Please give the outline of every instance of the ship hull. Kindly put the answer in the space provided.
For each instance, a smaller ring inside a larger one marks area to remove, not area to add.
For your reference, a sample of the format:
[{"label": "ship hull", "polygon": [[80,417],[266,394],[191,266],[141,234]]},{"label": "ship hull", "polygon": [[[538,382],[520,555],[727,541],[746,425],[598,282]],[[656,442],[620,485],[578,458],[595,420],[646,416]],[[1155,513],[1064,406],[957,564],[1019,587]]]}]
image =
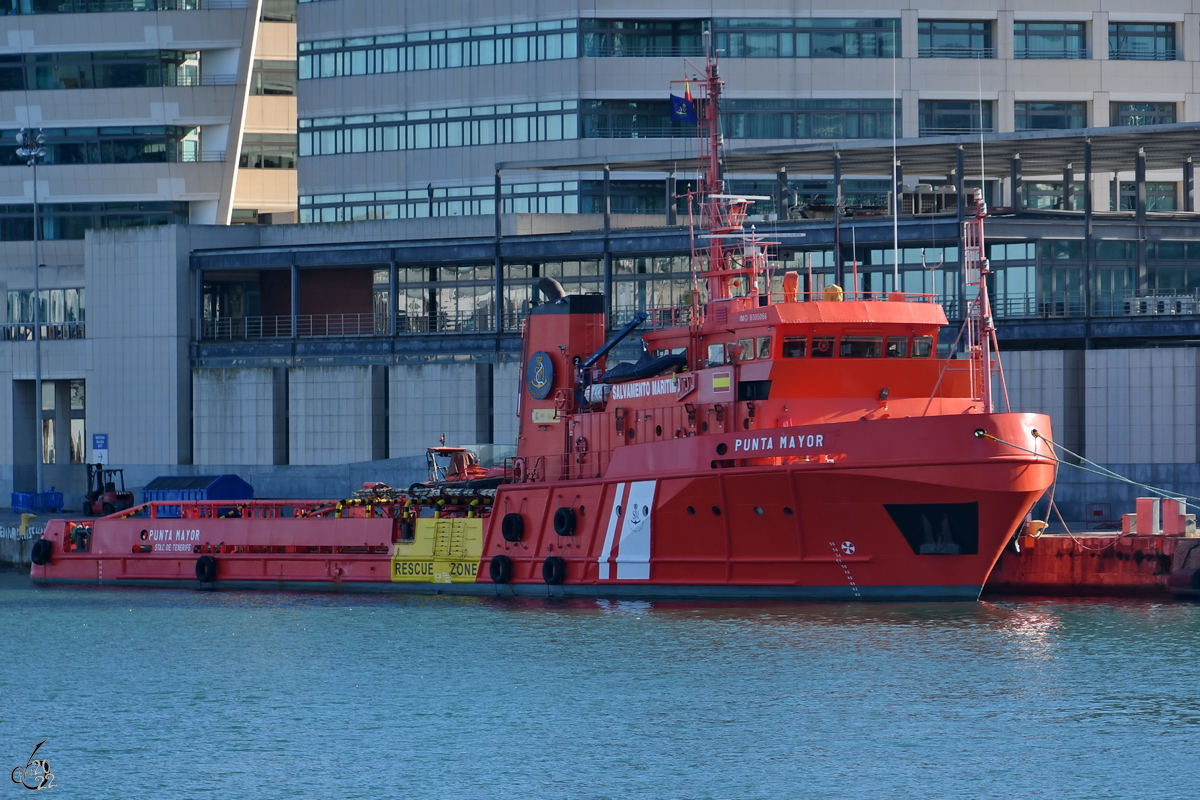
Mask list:
[{"label": "ship hull", "polygon": [[[48,563],[33,566],[33,580],[48,583],[485,596],[824,600],[976,600],[1002,550],[1053,478],[1053,462],[1036,454],[1032,429],[1049,430],[1048,421],[1037,414],[951,416],[775,429],[754,437],[703,437],[642,445],[614,455],[604,477],[505,484],[497,490],[489,513],[459,518],[419,518],[411,540],[389,516],[294,518],[259,516],[251,503],[240,518],[164,519],[129,513],[92,522],[86,551],[62,552],[74,522],[53,522],[46,529],[54,552]],[[208,580],[198,581],[203,557],[214,561]]]}]

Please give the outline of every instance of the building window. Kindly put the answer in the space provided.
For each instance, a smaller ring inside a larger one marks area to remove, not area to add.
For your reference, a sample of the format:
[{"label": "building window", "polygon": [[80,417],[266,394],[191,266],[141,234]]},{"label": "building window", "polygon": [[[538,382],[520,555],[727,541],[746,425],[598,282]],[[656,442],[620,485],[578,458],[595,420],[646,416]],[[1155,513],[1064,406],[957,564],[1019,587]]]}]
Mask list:
[{"label": "building window", "polygon": [[[201,160],[199,152],[200,129],[174,126],[119,126],[95,128],[44,129],[47,141],[45,146],[46,152],[41,163],[61,165],[191,162]],[[28,161],[16,155],[15,130],[2,130],[0,134],[0,166],[24,166]]]},{"label": "building window", "polygon": [[258,96],[276,95],[287,96],[294,96],[296,92],[297,74],[296,61],[289,61],[255,60],[251,80],[250,94]]},{"label": "building window", "polygon": [[785,139],[834,139],[887,138],[892,135],[894,121],[900,116],[899,104],[890,99],[866,99],[832,100],[813,99],[809,100],[740,100],[726,101],[722,106],[722,120],[726,138],[737,139],[780,138]]},{"label": "building window", "polygon": [[21,54],[0,56],[0,91],[215,85],[233,85],[237,76],[220,74],[201,75],[199,52],[147,50],[143,51],[115,51]]},{"label": "building window", "polygon": [[175,10],[197,10],[202,8],[202,0],[5,0],[4,5],[7,9],[2,13],[13,14],[43,14],[66,13],[111,12]]},{"label": "building window", "polygon": [[1113,60],[1150,60],[1155,61],[1176,60],[1177,56],[1175,37],[1175,23],[1155,24],[1109,23],[1109,58]]},{"label": "building window", "polygon": [[239,166],[243,168],[258,169],[296,169],[297,149],[297,136],[293,134],[278,134],[244,133]]},{"label": "building window", "polygon": [[299,157],[309,156],[563,140],[578,138],[578,102],[562,101],[360,115],[299,120]]},{"label": "building window", "polygon": [[[87,229],[121,228],[167,224],[187,224],[189,217],[188,202],[114,202],[104,203],[39,204],[40,240],[82,240]],[[33,239],[33,205],[0,205],[0,241],[29,241]]]},{"label": "building window", "polygon": [[[1146,211],[1172,211],[1177,209],[1177,184],[1172,182],[1145,182]],[[1130,211],[1136,211],[1137,203],[1137,186],[1135,182],[1128,182],[1122,181],[1119,185],[1119,198],[1113,197],[1113,210]]]},{"label": "building window", "polygon": [[[267,22],[295,22],[297,0],[263,0],[261,20]],[[186,1],[199,4],[200,0],[188,0]]]},{"label": "building window", "polygon": [[347,76],[569,59],[578,57],[579,34],[576,20],[553,20],[531,23],[465,28],[304,42],[297,43],[299,80]]},{"label": "building window", "polygon": [[943,58],[993,58],[995,55],[992,38],[992,21],[922,20],[918,24],[918,35],[919,57],[924,58],[936,57]]},{"label": "building window", "polygon": [[1040,130],[1058,130],[1082,128],[1087,127],[1087,104],[1083,102],[1016,102],[1014,105],[1015,131]]},{"label": "building window", "polygon": [[1172,103],[1119,103],[1111,105],[1111,126],[1134,126],[1171,124],[1176,122],[1176,105]]},{"label": "building window", "polygon": [[[45,289],[39,291],[40,298],[38,317],[44,339],[73,339],[85,337],[85,290],[81,288]],[[33,292],[28,290],[7,292],[7,323],[3,326],[4,340],[29,341],[34,338],[34,322]]]},{"label": "building window", "polygon": [[726,57],[741,58],[763,57],[768,58],[889,58],[899,55],[900,19],[843,18],[758,19],[720,18],[713,21],[716,32],[716,46]]},{"label": "building window", "polygon": [[976,133],[993,131],[993,103],[989,101],[920,101],[919,114],[920,123],[919,136],[955,135]]},{"label": "building window", "polygon": [[[1021,186],[1022,198],[1022,207],[1032,209],[1047,209],[1060,210],[1064,209],[1063,182],[1022,182]],[[1072,206],[1065,210],[1083,210],[1084,200],[1085,183],[1075,182]]]},{"label": "building window", "polygon": [[704,22],[700,20],[645,20],[586,19],[579,21],[582,32],[582,55],[586,57],[703,57],[703,34]]},{"label": "building window", "polygon": [[1088,59],[1086,28],[1084,23],[1049,22],[1015,22],[1014,27],[1014,57],[1018,59]]}]

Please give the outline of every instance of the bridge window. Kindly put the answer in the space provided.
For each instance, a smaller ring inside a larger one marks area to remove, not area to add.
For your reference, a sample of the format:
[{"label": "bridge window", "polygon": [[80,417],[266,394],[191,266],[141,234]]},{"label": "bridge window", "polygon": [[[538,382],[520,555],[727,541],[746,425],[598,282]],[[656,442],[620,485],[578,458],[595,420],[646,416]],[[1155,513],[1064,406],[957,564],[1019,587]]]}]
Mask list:
[{"label": "bridge window", "polygon": [[817,337],[813,337],[812,357],[817,358],[832,358],[835,351],[835,337],[829,336],[821,336]]},{"label": "bridge window", "polygon": [[891,358],[905,358],[908,354],[908,339],[905,337],[888,337],[886,353],[886,357]]},{"label": "bridge window", "polygon": [[840,358],[882,358],[882,337],[854,336],[846,336],[841,339]]},{"label": "bridge window", "polygon": [[807,338],[802,336],[784,336],[783,343],[782,356],[785,358],[801,358],[805,357],[807,350]]},{"label": "bridge window", "polygon": [[932,356],[933,352],[933,337],[927,336],[913,337],[913,348],[912,357],[917,358],[928,358]]},{"label": "bridge window", "polygon": [[724,365],[725,359],[725,348],[724,344],[713,344],[708,346],[708,351],[707,366],[712,367]]},{"label": "bridge window", "polygon": [[737,359],[740,361],[747,361],[752,360],[756,357],[755,339],[752,337],[748,338],[739,339],[738,346],[742,349]]},{"label": "bridge window", "polygon": [[768,335],[763,337],[757,337],[757,357],[760,359],[765,359],[770,358],[771,352],[771,339]]}]

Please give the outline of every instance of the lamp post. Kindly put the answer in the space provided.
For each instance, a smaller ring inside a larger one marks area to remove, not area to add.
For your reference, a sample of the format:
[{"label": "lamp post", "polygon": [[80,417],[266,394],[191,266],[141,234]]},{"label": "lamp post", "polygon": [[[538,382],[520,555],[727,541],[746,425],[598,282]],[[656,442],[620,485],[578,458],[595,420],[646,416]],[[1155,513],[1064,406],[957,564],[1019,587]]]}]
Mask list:
[{"label": "lamp post", "polygon": [[41,415],[42,405],[42,389],[40,311],[40,288],[39,279],[40,263],[39,240],[39,218],[37,176],[37,160],[45,154],[45,136],[43,130],[39,128],[36,133],[27,128],[22,128],[16,135],[18,147],[16,155],[27,160],[27,165],[33,168],[33,199],[34,221],[33,241],[34,245],[34,280],[33,299],[35,395],[34,401],[35,417],[35,434],[37,443],[36,466],[36,504],[40,503],[40,496],[43,491],[44,446]]}]

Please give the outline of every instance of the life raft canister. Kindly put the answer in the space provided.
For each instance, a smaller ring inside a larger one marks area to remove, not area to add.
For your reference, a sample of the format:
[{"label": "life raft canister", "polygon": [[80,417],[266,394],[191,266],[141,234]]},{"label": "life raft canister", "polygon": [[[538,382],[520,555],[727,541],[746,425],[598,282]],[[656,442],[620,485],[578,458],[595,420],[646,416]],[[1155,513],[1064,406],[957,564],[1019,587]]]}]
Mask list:
[{"label": "life raft canister", "polygon": [[567,567],[565,560],[557,556],[550,556],[544,562],[542,568],[542,573],[545,583],[549,585],[559,585],[563,583],[566,577]]},{"label": "life raft canister", "polygon": [[489,567],[489,575],[493,583],[500,584],[506,584],[511,582],[513,571],[513,561],[507,556],[501,554],[492,557]]}]

